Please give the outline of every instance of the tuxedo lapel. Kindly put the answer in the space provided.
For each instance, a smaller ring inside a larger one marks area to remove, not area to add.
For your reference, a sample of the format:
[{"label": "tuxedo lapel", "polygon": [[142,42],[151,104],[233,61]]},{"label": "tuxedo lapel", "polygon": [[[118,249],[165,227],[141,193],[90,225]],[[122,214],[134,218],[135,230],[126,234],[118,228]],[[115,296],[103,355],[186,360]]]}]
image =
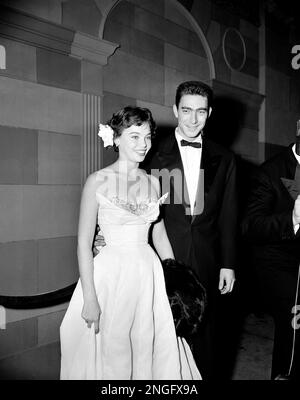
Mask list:
[{"label": "tuxedo lapel", "polygon": [[201,162],[201,168],[204,172],[204,190],[207,195],[213,183],[221,161],[221,155],[217,153],[214,148],[213,143],[209,142],[205,137],[203,140],[203,146]]},{"label": "tuxedo lapel", "polygon": [[202,214],[207,197],[213,183],[221,161],[221,156],[215,152],[214,147],[212,143],[203,138],[202,145],[202,152],[198,183],[196,199],[193,217],[192,218],[192,223]]},{"label": "tuxedo lapel", "polygon": [[199,169],[199,173],[197,190],[194,207],[194,210],[192,218],[192,223],[193,223],[197,215],[198,215],[202,214],[204,207],[204,201],[205,197],[204,188],[204,170],[200,168]]},{"label": "tuxedo lapel", "polygon": [[217,153],[213,144],[213,143],[204,138],[202,142],[202,148],[201,163],[199,169],[199,175],[197,191],[193,216],[186,214],[186,210],[190,210],[190,202],[188,194],[187,185],[184,173],[183,165],[175,135],[170,135],[163,143],[158,153],[158,157],[162,168],[167,169],[172,175],[175,171],[181,176],[177,179],[172,179],[170,185],[171,194],[174,193],[174,203],[182,205],[185,213],[190,222],[194,222],[203,211],[206,199],[213,183],[221,161],[221,155]]},{"label": "tuxedo lapel", "polygon": [[291,146],[288,147],[285,159],[284,166],[285,171],[283,175],[280,179],[293,200],[295,201],[297,197],[300,192],[300,167],[295,157]]},{"label": "tuxedo lapel", "polygon": [[[192,215],[186,214],[186,210],[190,210],[190,202],[188,194],[186,179],[185,180],[183,164],[178,146],[177,141],[174,134],[166,139],[158,153],[158,157],[162,168],[167,169],[170,173],[169,177],[171,195],[173,191],[174,203],[177,204],[181,204],[184,209],[184,212],[190,220]],[[173,179],[170,179],[170,176],[173,176]]]},{"label": "tuxedo lapel", "polygon": [[285,178],[292,179],[294,179],[296,170],[297,163],[298,164],[293,152],[292,147],[292,145],[291,144],[287,150],[286,159],[285,167],[286,165],[286,174]]}]

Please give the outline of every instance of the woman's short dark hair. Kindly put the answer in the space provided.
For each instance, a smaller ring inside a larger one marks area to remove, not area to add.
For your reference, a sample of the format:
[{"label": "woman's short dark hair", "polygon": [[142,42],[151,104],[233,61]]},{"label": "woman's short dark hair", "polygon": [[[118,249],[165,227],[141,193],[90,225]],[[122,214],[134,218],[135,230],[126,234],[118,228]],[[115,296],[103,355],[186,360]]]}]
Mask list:
[{"label": "woman's short dark hair", "polygon": [[151,112],[149,109],[135,106],[127,106],[115,113],[113,115],[109,121],[108,120],[108,125],[113,129],[114,133],[114,139],[121,136],[123,130],[130,127],[134,125],[140,126],[148,122],[150,129],[152,140],[156,131],[156,125]]},{"label": "woman's short dark hair", "polygon": [[207,98],[208,106],[208,107],[212,107],[211,106],[213,98],[213,92],[210,86],[200,81],[187,81],[182,83],[177,87],[175,101],[176,107],[178,108],[181,98],[185,95],[191,94],[192,95],[200,95]]}]

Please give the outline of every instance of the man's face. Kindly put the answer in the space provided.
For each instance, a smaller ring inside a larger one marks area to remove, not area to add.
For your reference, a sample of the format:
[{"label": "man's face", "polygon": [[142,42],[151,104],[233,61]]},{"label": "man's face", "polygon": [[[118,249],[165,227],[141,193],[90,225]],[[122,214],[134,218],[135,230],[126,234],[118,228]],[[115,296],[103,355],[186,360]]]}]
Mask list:
[{"label": "man's face", "polygon": [[178,120],[178,132],[181,136],[187,140],[195,139],[200,133],[202,131],[211,112],[211,107],[208,108],[208,103],[207,98],[200,95],[194,95],[186,94],[181,97],[180,102],[177,109],[176,105],[173,106],[173,111],[175,116]]}]

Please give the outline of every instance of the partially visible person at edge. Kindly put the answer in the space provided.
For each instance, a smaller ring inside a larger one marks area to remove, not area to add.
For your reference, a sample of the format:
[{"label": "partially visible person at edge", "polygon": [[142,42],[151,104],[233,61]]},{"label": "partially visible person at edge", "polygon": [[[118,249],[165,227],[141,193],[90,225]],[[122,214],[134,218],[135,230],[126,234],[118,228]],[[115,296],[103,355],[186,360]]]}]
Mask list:
[{"label": "partially visible person at edge", "polygon": [[253,267],[257,277],[262,298],[267,311],[273,316],[275,329],[272,362],[271,379],[288,380],[295,380],[300,378],[300,327],[296,315],[299,311],[299,292],[300,244],[300,152],[296,154],[296,144],[291,144],[280,153],[263,163],[255,172],[252,178],[251,191],[242,226],[244,238],[252,245],[253,260]]}]

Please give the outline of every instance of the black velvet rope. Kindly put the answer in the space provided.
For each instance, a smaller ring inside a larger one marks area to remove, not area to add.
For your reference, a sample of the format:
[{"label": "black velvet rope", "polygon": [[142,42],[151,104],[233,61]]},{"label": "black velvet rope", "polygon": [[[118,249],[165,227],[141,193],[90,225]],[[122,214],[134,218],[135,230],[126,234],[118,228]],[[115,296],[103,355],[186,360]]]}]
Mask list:
[{"label": "black velvet rope", "polygon": [[4,296],[0,295],[0,306],[13,309],[33,309],[47,307],[57,305],[66,302],[70,300],[76,285],[76,283],[62,289],[46,293],[30,296]]}]

